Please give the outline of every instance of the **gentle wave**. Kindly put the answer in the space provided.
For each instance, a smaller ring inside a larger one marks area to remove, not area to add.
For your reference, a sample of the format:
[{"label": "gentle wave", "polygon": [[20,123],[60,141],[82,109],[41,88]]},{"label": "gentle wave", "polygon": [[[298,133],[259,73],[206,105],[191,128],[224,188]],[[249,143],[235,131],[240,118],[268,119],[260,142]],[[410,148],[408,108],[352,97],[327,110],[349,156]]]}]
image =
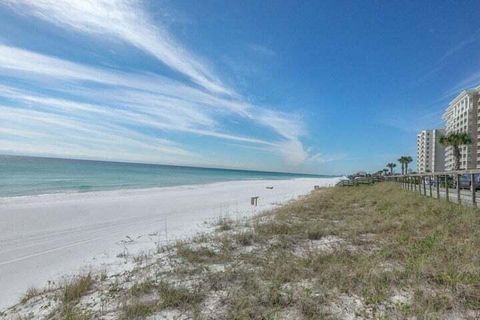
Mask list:
[{"label": "gentle wave", "polygon": [[327,177],[318,175],[254,171],[162,165],[65,159],[0,155],[0,197],[5,197],[59,193],[84,192],[103,191],[125,189],[137,189],[161,187],[169,187],[185,185],[194,185],[237,180],[259,180],[264,179],[273,180],[312,177]]}]

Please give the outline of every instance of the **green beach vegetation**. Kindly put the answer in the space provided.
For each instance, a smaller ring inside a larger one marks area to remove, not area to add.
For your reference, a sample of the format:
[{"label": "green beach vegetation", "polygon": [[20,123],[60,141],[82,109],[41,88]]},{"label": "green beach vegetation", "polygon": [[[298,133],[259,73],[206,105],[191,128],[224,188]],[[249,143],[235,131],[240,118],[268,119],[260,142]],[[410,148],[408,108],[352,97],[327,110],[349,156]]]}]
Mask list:
[{"label": "green beach vegetation", "polygon": [[390,171],[390,175],[393,175],[394,171],[393,171],[396,166],[396,164],[392,162],[393,163],[387,163],[386,166]]},{"label": "green beach vegetation", "polygon": [[411,156],[401,156],[398,160],[398,161],[401,165],[401,169],[402,175],[407,174],[408,174],[408,166],[413,160]]},{"label": "green beach vegetation", "polygon": [[472,140],[470,136],[464,132],[460,133],[450,133],[444,136],[440,136],[440,143],[446,147],[450,146],[453,150],[454,162],[454,170],[460,170],[460,165],[461,157],[460,146],[471,144]]},{"label": "green beach vegetation", "polygon": [[478,210],[428,198],[401,189],[393,183],[384,182],[368,186],[322,189],[296,201],[251,219],[237,221],[221,219],[213,233],[201,234],[190,240],[176,243],[140,257],[127,257],[130,270],[78,277],[57,289],[30,291],[22,303],[10,310],[8,315],[23,315],[21,310],[44,310],[47,316],[59,319],[68,314],[70,319],[103,318],[142,319],[154,315],[182,319],[448,319],[474,319],[480,315],[480,215]]}]

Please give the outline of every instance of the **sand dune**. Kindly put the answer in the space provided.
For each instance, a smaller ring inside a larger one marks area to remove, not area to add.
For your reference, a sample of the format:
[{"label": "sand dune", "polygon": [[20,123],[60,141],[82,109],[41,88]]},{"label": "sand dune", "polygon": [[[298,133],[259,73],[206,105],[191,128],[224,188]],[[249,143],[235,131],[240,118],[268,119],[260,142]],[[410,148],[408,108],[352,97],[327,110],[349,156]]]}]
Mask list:
[{"label": "sand dune", "polygon": [[[98,268],[102,265],[118,261],[117,255],[125,251],[132,253],[153,248],[156,244],[190,236],[207,228],[205,221],[216,219],[220,216],[238,217],[251,215],[307,193],[312,190],[314,185],[333,185],[338,179],[323,179],[263,180],[225,182],[196,186],[84,193],[58,194],[0,199],[0,304],[0,308],[16,303],[21,295],[31,286],[42,287],[50,280],[91,267]],[[258,207],[252,207],[249,200],[253,196],[259,196]],[[274,186],[268,190],[266,186]]]}]

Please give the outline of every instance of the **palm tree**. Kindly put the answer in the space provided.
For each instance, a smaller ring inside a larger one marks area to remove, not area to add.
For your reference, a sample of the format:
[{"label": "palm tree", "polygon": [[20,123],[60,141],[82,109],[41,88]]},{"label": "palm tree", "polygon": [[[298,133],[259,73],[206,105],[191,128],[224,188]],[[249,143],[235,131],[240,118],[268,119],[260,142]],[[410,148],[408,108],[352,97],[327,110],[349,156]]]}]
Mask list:
[{"label": "palm tree", "polygon": [[460,146],[469,144],[473,143],[470,137],[467,133],[450,133],[444,136],[440,136],[440,143],[445,146],[451,146],[453,149],[453,154],[455,162],[454,165],[454,170],[460,170],[460,156],[461,158]]},{"label": "palm tree", "polygon": [[401,156],[397,161],[401,164],[401,171],[403,176],[405,173],[405,166],[406,162],[405,162],[406,160],[405,156]]},{"label": "palm tree", "polygon": [[396,166],[396,164],[394,163],[389,163],[385,166],[390,169],[390,175],[393,175],[393,170]]},{"label": "palm tree", "polygon": [[413,160],[411,156],[401,156],[398,160],[398,161],[402,166],[402,175],[407,174],[408,174],[408,164],[412,162]]},{"label": "palm tree", "polygon": [[408,174],[408,164],[412,162],[413,160],[411,156],[404,156],[405,160],[404,159],[405,163],[405,174]]}]

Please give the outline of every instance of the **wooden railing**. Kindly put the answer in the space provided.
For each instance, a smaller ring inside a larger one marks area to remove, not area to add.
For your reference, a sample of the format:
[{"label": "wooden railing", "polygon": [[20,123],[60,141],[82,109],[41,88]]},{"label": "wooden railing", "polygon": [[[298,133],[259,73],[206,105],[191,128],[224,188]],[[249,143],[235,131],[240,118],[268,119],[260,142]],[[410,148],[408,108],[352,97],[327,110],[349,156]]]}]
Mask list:
[{"label": "wooden railing", "polygon": [[372,177],[359,177],[355,179],[342,180],[340,181],[335,185],[340,186],[354,186],[366,184],[372,184],[377,181]]},{"label": "wooden railing", "polygon": [[439,199],[443,198],[449,201],[464,204],[476,206],[478,202],[477,195],[477,187],[480,192],[480,168],[473,170],[467,170],[429,173],[419,174],[397,175],[385,177],[387,181],[393,181],[400,184],[403,189],[418,192],[423,195]]}]

